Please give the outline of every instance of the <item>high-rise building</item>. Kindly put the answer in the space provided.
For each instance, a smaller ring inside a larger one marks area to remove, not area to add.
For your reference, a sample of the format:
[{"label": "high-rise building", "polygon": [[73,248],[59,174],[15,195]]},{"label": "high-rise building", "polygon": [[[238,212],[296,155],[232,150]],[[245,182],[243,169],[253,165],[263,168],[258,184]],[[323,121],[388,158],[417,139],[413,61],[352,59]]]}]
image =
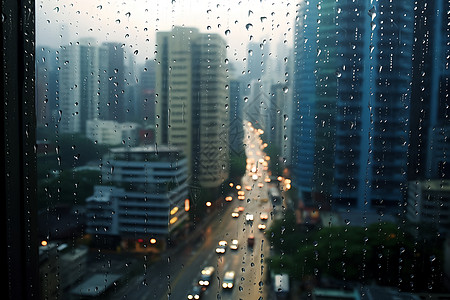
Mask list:
[{"label": "high-rise building", "polygon": [[229,147],[231,152],[239,155],[244,152],[244,148],[243,141],[244,136],[243,121],[244,123],[243,114],[243,95],[244,85],[241,79],[230,80],[230,104],[229,113],[230,117],[229,134]]},{"label": "high-rise building", "polygon": [[81,122],[80,123],[80,131],[84,134],[86,131],[86,122],[89,120],[93,120],[98,118],[99,93],[99,87],[98,82],[100,74],[99,63],[99,48],[96,44],[96,40],[93,38],[85,38],[80,40],[80,88],[80,110],[79,108]]},{"label": "high-rise building", "polygon": [[367,200],[370,206],[394,207],[405,200],[407,183],[407,149],[409,141],[409,110],[411,91],[412,56],[414,3],[406,0],[396,1],[383,0],[376,2],[376,6],[369,8],[372,19],[372,28],[376,27],[369,33],[374,37],[371,44],[374,48],[371,54],[371,73],[369,103],[362,103],[371,109],[370,115],[371,123],[370,133],[371,137],[369,149],[370,153],[370,175],[369,179],[370,189]]},{"label": "high-rise building", "polygon": [[308,2],[301,2],[299,8],[297,18],[297,22],[295,24],[293,86],[292,133],[292,167],[293,181],[303,201],[310,202],[313,186],[313,182],[315,155],[315,136],[316,126],[315,119],[316,79],[314,74],[317,51],[316,35],[317,31],[318,7]]},{"label": "high-rise building", "polygon": [[295,48],[293,135],[293,178],[303,199],[307,202],[312,198],[334,206],[351,206],[359,209],[381,207],[394,207],[404,199],[406,183],[408,129],[408,107],[411,93],[410,86],[412,43],[412,21],[413,5],[406,1],[378,1],[371,7],[367,4],[343,0],[331,3],[325,2],[318,4],[307,2],[301,4],[297,18]]},{"label": "high-rise building", "polygon": [[81,124],[82,120],[80,116],[81,84],[80,59],[80,46],[77,44],[69,44],[61,47],[59,53],[59,75],[58,79],[59,83],[59,122],[58,126],[61,133],[80,133],[82,128]]},{"label": "high-rise building", "polygon": [[448,168],[450,161],[449,155],[450,147],[445,139],[450,130],[448,119],[449,107],[449,69],[448,56],[450,52],[450,29],[449,16],[446,12],[450,10],[450,5],[448,1],[439,0],[431,2],[417,2],[415,12],[414,34],[416,41],[413,48],[412,95],[410,107],[410,139],[408,155],[408,180],[450,178],[450,172]]},{"label": "high-rise building", "polygon": [[100,107],[99,109],[100,113],[99,118],[105,120],[111,120],[119,122],[123,122],[126,121],[126,109],[124,93],[125,93],[125,79],[124,74],[126,73],[124,62],[125,57],[123,45],[120,43],[109,42],[101,44],[100,55],[100,59],[99,63],[100,67]]},{"label": "high-rise building", "polygon": [[279,154],[281,154],[283,141],[285,134],[284,130],[285,116],[284,105],[287,96],[284,89],[284,85],[280,84],[275,84],[271,86],[271,93],[268,104],[268,121],[265,127],[264,131],[266,134],[268,140],[266,141],[278,150]]},{"label": "high-rise building", "polygon": [[55,124],[55,117],[58,113],[57,112],[56,92],[58,88],[58,74],[57,68],[58,66],[56,58],[56,50],[48,47],[37,47],[36,54],[36,121],[37,127],[49,127],[53,128]]},{"label": "high-rise building", "polygon": [[138,101],[136,101],[135,113],[140,123],[154,127],[155,123],[155,100],[156,78],[156,62],[153,60],[148,60],[140,72],[139,78],[138,89]]},{"label": "high-rise building", "polygon": [[213,188],[217,187],[228,177],[229,157],[228,147],[229,107],[228,79],[225,66],[226,54],[225,41],[217,34],[202,34],[195,28],[176,27],[170,32],[158,32],[157,36],[156,107],[156,145],[164,144],[181,148],[188,159],[190,173],[195,181],[202,186]]},{"label": "high-rise building", "polygon": [[80,133],[85,134],[86,128],[86,121],[98,118],[99,94],[99,79],[100,75],[99,64],[99,49],[94,38],[82,38],[79,43],[66,45],[61,47],[59,61],[59,95],[60,129],[62,133]]},{"label": "high-rise building", "polygon": [[370,184],[368,178],[370,173],[369,154],[369,146],[370,142],[369,135],[370,122],[369,103],[370,74],[371,64],[374,60],[369,58],[370,50],[370,37],[371,29],[369,25],[372,20],[368,13],[369,6],[364,2],[339,1],[336,17],[336,45],[338,49],[334,74],[332,74],[335,84],[336,92],[335,151],[333,160],[334,167],[332,191],[332,195],[335,205],[364,208],[365,197],[369,198]]}]

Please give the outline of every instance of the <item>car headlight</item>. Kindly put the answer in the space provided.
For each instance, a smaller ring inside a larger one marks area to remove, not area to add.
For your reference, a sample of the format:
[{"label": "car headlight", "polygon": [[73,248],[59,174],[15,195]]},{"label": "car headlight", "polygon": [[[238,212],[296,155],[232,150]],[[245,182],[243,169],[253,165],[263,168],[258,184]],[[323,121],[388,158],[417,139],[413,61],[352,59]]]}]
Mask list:
[{"label": "car headlight", "polygon": [[194,297],[195,299],[199,299],[199,295],[195,295]]},{"label": "car headlight", "polygon": [[222,284],[223,288],[227,288],[227,283],[224,283]]},{"label": "car headlight", "polygon": [[204,281],[204,285],[209,285],[209,281]]},{"label": "car headlight", "polygon": [[228,288],[232,288],[233,287],[233,283],[228,283]]},{"label": "car headlight", "polygon": [[193,299],[193,296],[192,295],[188,295],[188,299]]}]

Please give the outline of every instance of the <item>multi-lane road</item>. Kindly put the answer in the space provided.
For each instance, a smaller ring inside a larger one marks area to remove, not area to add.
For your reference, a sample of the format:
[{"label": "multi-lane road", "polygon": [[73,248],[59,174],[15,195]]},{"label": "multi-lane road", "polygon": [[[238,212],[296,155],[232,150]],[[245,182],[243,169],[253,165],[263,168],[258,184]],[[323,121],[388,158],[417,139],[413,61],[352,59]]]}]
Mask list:
[{"label": "multi-lane road", "polygon": [[[247,171],[241,182],[234,183],[234,188],[240,184],[240,191],[244,191],[245,198],[239,201],[234,194],[232,201],[224,202],[222,207],[214,212],[213,220],[204,228],[201,238],[185,247],[175,255],[151,265],[146,269],[144,274],[128,282],[114,298],[143,299],[186,299],[189,292],[198,282],[202,269],[207,266],[214,267],[211,283],[203,292],[200,299],[270,299],[269,277],[265,259],[269,257],[270,251],[270,244],[265,235],[265,231],[258,228],[258,224],[264,224],[269,228],[272,221],[272,205],[268,198],[268,184],[265,180],[268,176],[268,171],[263,161],[268,159],[265,155],[258,131],[247,125],[245,141],[247,160]],[[228,271],[235,271],[234,286],[227,290],[222,287],[224,275]],[[228,242],[225,253],[217,254],[215,250],[221,240]],[[238,218],[232,217],[232,212],[238,207],[244,207]],[[238,240],[238,247],[235,251],[229,247],[233,238]],[[254,235],[254,246],[250,247],[247,240],[250,235]],[[246,214],[252,214],[255,220],[251,223],[246,221]],[[269,216],[267,220],[260,220],[260,213],[265,213]]]}]

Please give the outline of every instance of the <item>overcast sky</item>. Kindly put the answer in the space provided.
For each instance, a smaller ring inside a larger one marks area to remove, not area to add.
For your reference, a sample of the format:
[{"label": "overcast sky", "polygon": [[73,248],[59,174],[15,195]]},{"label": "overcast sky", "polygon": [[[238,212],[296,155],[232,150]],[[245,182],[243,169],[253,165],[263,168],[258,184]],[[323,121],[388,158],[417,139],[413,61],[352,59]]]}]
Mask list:
[{"label": "overcast sky", "polygon": [[174,1],[137,0],[129,1],[120,0],[101,1],[77,0],[73,1],[43,0],[36,0],[36,45],[41,46],[51,46],[56,48],[61,45],[77,41],[84,37],[93,37],[97,39],[99,44],[105,41],[123,42],[128,52],[133,54],[138,62],[142,62],[147,58],[154,58],[156,31],[168,31],[174,26],[196,27],[203,33],[211,32],[221,34],[229,46],[228,55],[230,60],[240,63],[247,55],[246,47],[250,40],[260,43],[266,40],[274,57],[278,48],[283,44],[285,49],[292,48],[294,31],[293,26],[297,8],[296,4],[286,1],[242,0],[210,1],[206,0]]}]

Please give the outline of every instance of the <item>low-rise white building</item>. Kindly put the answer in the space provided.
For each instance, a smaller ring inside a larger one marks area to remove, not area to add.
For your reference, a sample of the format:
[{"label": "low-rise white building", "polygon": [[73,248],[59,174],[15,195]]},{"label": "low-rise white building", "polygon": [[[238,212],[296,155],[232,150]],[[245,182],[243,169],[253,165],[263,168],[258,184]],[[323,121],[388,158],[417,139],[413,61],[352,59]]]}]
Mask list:
[{"label": "low-rise white building", "polygon": [[408,187],[408,196],[407,217],[409,221],[417,223],[426,223],[433,224],[440,232],[450,232],[450,180],[435,180],[410,181]]},{"label": "low-rise white building", "polygon": [[87,232],[96,236],[115,237],[121,240],[132,240],[147,243],[152,239],[159,241],[164,241],[174,229],[181,225],[188,216],[185,210],[185,202],[188,197],[188,174],[187,159],[179,151],[172,148],[159,146],[157,147],[136,147],[132,148],[124,147],[111,149],[109,153],[103,159],[105,163],[102,168],[102,177],[103,185],[95,187],[93,195],[87,199]]}]

